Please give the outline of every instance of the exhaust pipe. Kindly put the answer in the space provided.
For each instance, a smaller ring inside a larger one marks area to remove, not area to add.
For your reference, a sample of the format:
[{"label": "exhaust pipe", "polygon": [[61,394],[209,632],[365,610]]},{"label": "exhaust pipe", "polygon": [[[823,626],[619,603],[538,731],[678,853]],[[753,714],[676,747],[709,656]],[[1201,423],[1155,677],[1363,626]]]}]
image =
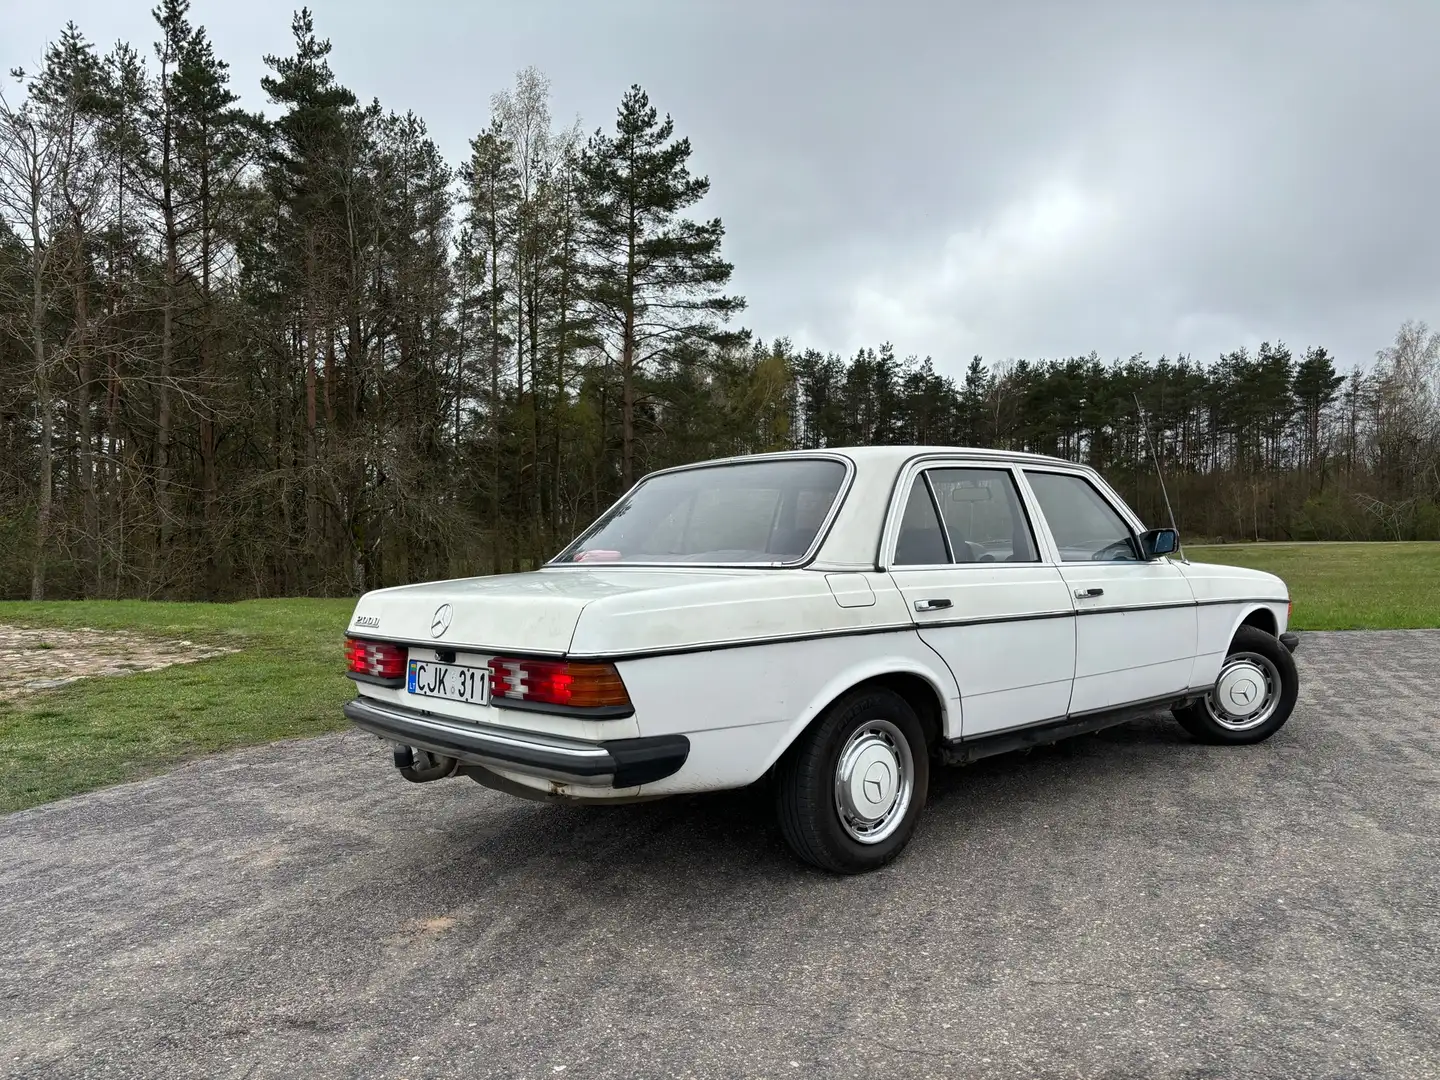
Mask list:
[{"label": "exhaust pipe", "polygon": [[406,780],[416,783],[424,783],[448,778],[455,775],[459,767],[458,759],[433,754],[424,750],[416,751],[411,746],[393,743],[393,759],[395,767]]}]

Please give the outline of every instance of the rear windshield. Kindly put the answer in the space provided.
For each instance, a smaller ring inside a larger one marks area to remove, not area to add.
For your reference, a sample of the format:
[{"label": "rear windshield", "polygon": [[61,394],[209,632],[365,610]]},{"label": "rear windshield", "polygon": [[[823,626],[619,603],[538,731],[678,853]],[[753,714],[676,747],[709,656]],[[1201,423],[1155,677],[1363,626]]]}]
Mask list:
[{"label": "rear windshield", "polygon": [[660,475],[644,482],[554,559],[558,563],[739,563],[763,565],[799,561],[808,552],[836,500],[847,471],[842,463],[824,459],[794,459],[701,467]]}]

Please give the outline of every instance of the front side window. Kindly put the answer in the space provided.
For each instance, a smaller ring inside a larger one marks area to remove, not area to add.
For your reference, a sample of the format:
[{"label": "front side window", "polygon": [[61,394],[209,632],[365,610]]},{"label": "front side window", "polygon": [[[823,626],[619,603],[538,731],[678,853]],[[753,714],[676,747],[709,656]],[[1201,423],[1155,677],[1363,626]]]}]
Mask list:
[{"label": "front side window", "polygon": [[798,561],[807,554],[836,501],[847,472],[842,463],[825,459],[793,459],[700,467],[659,475],[644,482],[554,559],[554,563],[715,563],[769,565]]},{"label": "front side window", "polygon": [[1133,534],[1125,522],[1087,479],[1075,475],[1027,470],[1026,475],[1059,550],[1061,560],[1067,562],[1098,561],[1138,561],[1140,557]]}]

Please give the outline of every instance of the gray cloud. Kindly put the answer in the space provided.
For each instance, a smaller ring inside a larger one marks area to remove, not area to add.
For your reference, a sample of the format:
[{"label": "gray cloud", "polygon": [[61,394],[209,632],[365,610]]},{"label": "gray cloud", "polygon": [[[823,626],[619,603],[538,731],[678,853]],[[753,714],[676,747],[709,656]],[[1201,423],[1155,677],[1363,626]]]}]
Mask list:
[{"label": "gray cloud", "polygon": [[[1440,76],[1432,46],[1440,37],[1440,5],[1431,0],[1376,2],[1204,2],[855,3],[848,0],[536,2],[315,0],[317,27],[335,41],[334,68],[359,95],[421,114],[452,160],[487,119],[489,95],[531,62],[553,78],[555,116],[581,115],[587,129],[609,124],[623,88],[639,81],[695,145],[695,164],[714,181],[707,211],[723,216],[750,325],[759,333],[844,352],[885,339],[956,372],[975,352],[988,357],[1189,352],[1201,358],[1264,339],[1329,346],[1345,365],[1367,362],[1407,316],[1440,321],[1440,221],[1431,208],[1440,173],[1433,118],[1440,109]],[[99,42],[152,40],[146,5],[117,0],[38,4],[4,0],[2,61],[31,63],[68,17]],[[249,104],[260,105],[261,53],[288,51],[289,4],[255,0],[241,7],[197,2],[194,17],[208,26]]]}]

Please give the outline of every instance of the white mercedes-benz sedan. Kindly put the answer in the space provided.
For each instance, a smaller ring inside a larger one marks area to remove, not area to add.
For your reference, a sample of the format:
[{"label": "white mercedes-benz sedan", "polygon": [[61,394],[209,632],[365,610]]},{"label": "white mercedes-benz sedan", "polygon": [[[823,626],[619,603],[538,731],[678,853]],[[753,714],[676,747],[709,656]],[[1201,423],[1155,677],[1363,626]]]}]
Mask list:
[{"label": "white mercedes-benz sedan", "polygon": [[1194,738],[1214,743],[1247,745],[1270,737],[1289,719],[1298,691],[1286,585],[1268,572],[1186,561],[1173,529],[1148,529],[1094,470],[1063,460],[1019,453],[938,447],[869,447],[770,454],[708,462],[649,474],[550,562],[535,571],[380,589],[358,599],[345,647],[358,695],[343,708],[351,722],[393,744],[395,765],[412,782],[466,776],[500,791],[543,800],[615,802],[770,783],[783,836],[799,857],[829,871],[852,874],[884,865],[905,847],[925,803],[930,769],[1077,735],[1168,708]]}]

